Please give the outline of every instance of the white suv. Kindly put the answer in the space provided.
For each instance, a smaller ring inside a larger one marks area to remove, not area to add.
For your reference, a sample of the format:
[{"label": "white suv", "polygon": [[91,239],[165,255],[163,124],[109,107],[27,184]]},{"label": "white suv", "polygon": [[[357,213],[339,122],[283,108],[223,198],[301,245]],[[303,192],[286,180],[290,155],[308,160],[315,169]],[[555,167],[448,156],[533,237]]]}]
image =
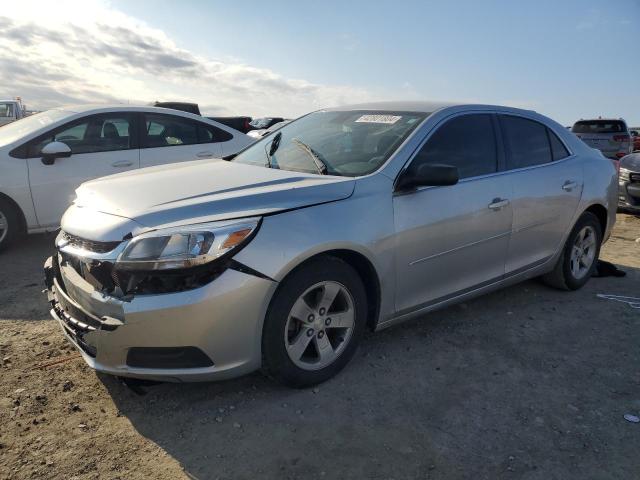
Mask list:
[{"label": "white suv", "polygon": [[4,126],[0,130],[0,251],[24,231],[31,233],[56,229],[64,212],[75,197],[75,189],[84,181],[134,169],[183,161],[217,158],[236,153],[254,140],[233,129],[203,117],[179,111],[153,107],[135,107],[118,105],[107,107],[84,106],[49,110]]},{"label": "white suv", "polygon": [[591,147],[601,151],[605,157],[615,160],[619,160],[632,151],[632,145],[631,136],[625,121],[622,119],[607,119],[599,118],[597,119],[579,120],[573,126],[571,130],[575,134],[584,142]]}]

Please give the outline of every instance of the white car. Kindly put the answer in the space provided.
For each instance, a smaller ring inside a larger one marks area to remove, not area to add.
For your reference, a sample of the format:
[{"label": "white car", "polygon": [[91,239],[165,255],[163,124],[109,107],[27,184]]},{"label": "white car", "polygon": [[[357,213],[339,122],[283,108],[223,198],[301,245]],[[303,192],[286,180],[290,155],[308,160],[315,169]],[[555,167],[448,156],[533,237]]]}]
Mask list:
[{"label": "white car", "polygon": [[84,181],[129,170],[171,163],[201,159],[220,158],[237,152],[253,142],[251,138],[231,128],[200,116],[164,108],[119,106],[84,106],[55,109],[30,116],[0,128],[0,251],[23,232],[33,233],[57,229],[62,215],[75,197],[75,189]]}]

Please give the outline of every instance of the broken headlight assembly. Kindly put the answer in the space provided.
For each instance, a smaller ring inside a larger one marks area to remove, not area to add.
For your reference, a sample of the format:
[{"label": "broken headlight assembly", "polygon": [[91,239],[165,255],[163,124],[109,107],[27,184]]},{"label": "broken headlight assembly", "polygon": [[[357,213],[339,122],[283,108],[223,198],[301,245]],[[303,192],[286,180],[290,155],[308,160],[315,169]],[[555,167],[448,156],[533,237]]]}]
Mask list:
[{"label": "broken headlight assembly", "polygon": [[227,222],[217,222],[161,229],[139,235],[130,240],[113,265],[113,278],[115,285],[123,295],[139,293],[166,293],[192,289],[203,285],[213,280],[227,268],[230,257],[248,243],[257,231],[260,221],[257,217]]}]

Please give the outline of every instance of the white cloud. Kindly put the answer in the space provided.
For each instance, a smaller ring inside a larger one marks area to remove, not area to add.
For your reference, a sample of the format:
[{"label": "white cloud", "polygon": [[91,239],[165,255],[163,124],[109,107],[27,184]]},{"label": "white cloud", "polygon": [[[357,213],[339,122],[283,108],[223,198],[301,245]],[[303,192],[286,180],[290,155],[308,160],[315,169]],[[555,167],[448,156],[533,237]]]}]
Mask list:
[{"label": "white cloud", "polygon": [[362,88],[340,85],[322,85],[299,79],[286,78],[268,69],[254,67],[236,61],[205,58],[180,47],[162,31],[114,9],[102,0],[39,2],[23,0],[4,4],[0,14],[0,67],[3,73],[0,97],[22,96],[30,108],[42,109],[69,103],[148,103],[155,100],[194,101],[200,104],[204,113],[263,115],[276,114],[295,116],[320,107],[371,100],[373,95]]}]

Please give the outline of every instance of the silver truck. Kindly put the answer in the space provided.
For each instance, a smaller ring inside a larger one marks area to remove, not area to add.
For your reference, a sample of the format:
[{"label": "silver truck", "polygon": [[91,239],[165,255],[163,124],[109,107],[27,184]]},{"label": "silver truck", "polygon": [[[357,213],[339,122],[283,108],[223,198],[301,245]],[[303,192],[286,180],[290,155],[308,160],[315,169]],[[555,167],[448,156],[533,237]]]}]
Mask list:
[{"label": "silver truck", "polygon": [[0,100],[0,126],[7,124],[25,117],[26,115],[26,110],[20,98],[18,98],[11,100]]}]

